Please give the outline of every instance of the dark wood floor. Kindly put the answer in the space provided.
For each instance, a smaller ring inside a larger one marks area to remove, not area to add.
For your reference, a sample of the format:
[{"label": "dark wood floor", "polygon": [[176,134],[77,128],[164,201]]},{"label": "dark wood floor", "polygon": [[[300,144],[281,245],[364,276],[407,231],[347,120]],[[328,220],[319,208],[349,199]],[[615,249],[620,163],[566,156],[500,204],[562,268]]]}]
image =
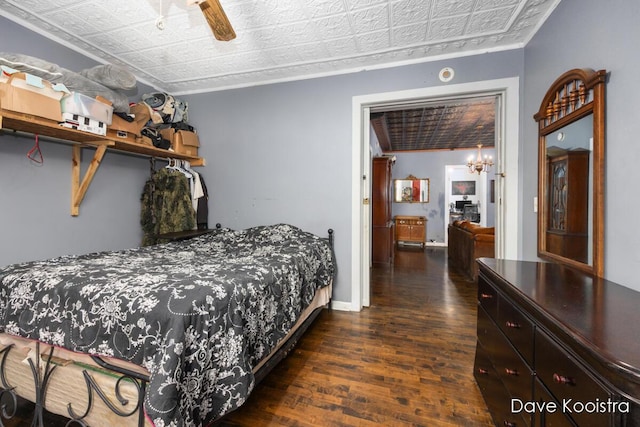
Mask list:
[{"label": "dark wood floor", "polygon": [[446,248],[427,248],[423,251],[411,249],[397,251],[395,266],[391,268],[374,268],[371,273],[371,307],[357,313],[325,310],[292,353],[259,385],[243,407],[225,419],[222,426],[493,426],[490,417],[473,377],[476,331],[476,286],[447,268]]},{"label": "dark wood floor", "polygon": [[[428,248],[423,251],[414,249],[398,250],[394,268],[374,268],[371,273],[371,306],[358,313],[324,310],[290,355],[278,365],[264,381],[258,385],[244,406],[217,424],[226,427],[241,426],[279,427],[296,426],[364,427],[369,426],[493,426],[472,374],[475,348],[476,320],[475,285],[448,269],[445,248]],[[29,425],[28,419],[15,418],[5,425],[9,427]],[[49,426],[65,425],[49,417],[45,424]]]}]

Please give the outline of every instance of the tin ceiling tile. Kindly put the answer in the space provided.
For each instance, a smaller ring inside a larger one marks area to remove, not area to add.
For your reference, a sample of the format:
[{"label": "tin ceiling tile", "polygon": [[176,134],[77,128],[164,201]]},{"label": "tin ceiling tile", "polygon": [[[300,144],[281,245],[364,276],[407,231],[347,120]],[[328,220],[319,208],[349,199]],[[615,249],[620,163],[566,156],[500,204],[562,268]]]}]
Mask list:
[{"label": "tin ceiling tile", "polygon": [[[124,64],[144,82],[174,94],[210,91],[318,76],[350,72],[369,67],[390,67],[410,61],[426,61],[443,54],[452,56],[519,48],[531,38],[532,33],[557,5],[559,0],[219,0],[238,36],[233,41],[223,42],[215,40],[198,6],[187,6],[186,0],[111,0],[107,2],[95,0],[0,0],[0,14],[106,63]],[[161,16],[164,30],[159,29],[158,22]]]}]

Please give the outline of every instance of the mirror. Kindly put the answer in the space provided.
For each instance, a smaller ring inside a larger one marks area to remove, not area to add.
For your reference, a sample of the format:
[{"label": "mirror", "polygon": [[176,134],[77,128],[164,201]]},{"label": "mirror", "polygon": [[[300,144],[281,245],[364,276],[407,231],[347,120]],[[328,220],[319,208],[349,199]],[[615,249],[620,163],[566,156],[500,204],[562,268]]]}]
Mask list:
[{"label": "mirror", "polygon": [[394,179],[394,202],[399,203],[429,203],[429,179],[417,178],[410,174],[406,179]]},{"label": "mirror", "polygon": [[565,264],[603,277],[604,231],[603,213],[604,205],[603,189],[604,167],[604,123],[606,70],[575,69],[567,72],[556,80],[545,95],[538,112],[534,116],[539,128],[538,167],[538,254],[541,258]]}]

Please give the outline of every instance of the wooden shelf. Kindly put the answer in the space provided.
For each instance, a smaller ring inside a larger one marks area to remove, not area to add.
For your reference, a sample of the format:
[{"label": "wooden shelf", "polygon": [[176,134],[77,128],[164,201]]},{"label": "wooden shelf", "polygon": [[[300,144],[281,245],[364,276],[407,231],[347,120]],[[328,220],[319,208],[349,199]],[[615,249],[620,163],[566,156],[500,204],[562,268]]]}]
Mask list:
[{"label": "wooden shelf", "polygon": [[0,127],[4,129],[35,134],[52,138],[65,142],[77,143],[84,146],[93,147],[105,145],[110,149],[148,157],[171,158],[186,160],[193,166],[204,166],[205,162],[203,158],[181,154],[126,139],[120,139],[115,136],[101,136],[60,126],[57,122],[50,120],[26,114],[0,109]]},{"label": "wooden shelf", "polygon": [[[31,134],[52,138],[52,142],[74,143],[72,154],[72,188],[71,215],[75,216],[79,215],[79,207],[106,151],[111,150],[147,157],[167,158],[186,160],[193,166],[204,166],[206,161],[202,158],[181,154],[147,145],[130,139],[121,139],[116,136],[112,136],[110,131],[106,137],[60,126],[57,122],[47,119],[22,113],[0,109],[0,129]],[[80,176],[81,150],[84,147],[96,148],[95,154],[82,180]]]}]

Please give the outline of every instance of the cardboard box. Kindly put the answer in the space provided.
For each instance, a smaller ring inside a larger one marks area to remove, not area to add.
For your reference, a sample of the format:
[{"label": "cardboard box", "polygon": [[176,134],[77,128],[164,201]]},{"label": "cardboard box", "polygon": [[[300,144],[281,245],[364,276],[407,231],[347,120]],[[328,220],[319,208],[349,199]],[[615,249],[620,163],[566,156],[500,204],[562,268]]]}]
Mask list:
[{"label": "cardboard box", "polygon": [[[135,134],[120,130],[115,130],[109,127],[107,129],[107,137],[116,140],[126,141],[127,142],[140,144],[145,142],[141,136]],[[148,145],[152,145],[150,139]]]},{"label": "cardboard box", "polygon": [[134,120],[130,122],[120,117],[116,114],[113,115],[110,129],[124,131],[141,137],[141,129],[147,124],[151,117],[150,112],[148,107],[142,104],[135,104],[130,107],[130,116]]},{"label": "cardboard box", "polygon": [[54,89],[50,82],[24,73],[13,73],[4,82],[0,82],[0,108],[8,110],[45,118],[59,122],[61,121],[62,115],[60,100],[65,93]]},{"label": "cardboard box", "polygon": [[108,125],[112,123],[113,110],[113,106],[77,92],[72,92],[62,98],[60,102],[62,113],[69,113],[88,118],[104,123]]},{"label": "cardboard box", "polygon": [[184,130],[178,130],[175,134],[172,142],[172,146],[173,150],[179,153],[188,155],[193,156],[198,156],[199,139],[197,133]]},{"label": "cardboard box", "polygon": [[87,132],[103,136],[106,136],[107,126],[104,122],[97,121],[90,118],[72,114],[70,113],[63,113],[62,117],[64,121],[59,124],[65,127],[70,128]]},{"label": "cardboard box", "polygon": [[193,156],[198,156],[199,139],[197,133],[185,130],[178,130],[171,128],[167,129],[162,129],[160,132],[163,138],[170,140],[172,143],[172,149],[177,153]]}]

